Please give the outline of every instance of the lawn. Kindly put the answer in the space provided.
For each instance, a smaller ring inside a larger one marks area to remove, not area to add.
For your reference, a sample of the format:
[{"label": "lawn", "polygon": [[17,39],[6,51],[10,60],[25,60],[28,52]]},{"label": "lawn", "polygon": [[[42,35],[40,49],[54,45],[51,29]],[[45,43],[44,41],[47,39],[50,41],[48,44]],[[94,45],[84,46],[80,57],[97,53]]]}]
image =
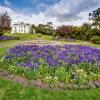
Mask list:
[{"label": "lawn", "polygon": [[42,89],[34,87],[24,87],[19,84],[0,78],[0,100],[99,100],[100,98],[100,94],[99,96],[100,90],[100,89],[82,90],[73,90],[57,91],[52,91],[44,89]]},{"label": "lawn", "polygon": [[[11,81],[5,80],[1,78],[0,79],[0,100],[12,100],[10,99],[15,100],[79,100],[77,99],[82,100],[88,100],[86,99],[91,100],[99,100],[100,98],[100,94],[99,96],[100,90],[100,89],[81,90],[72,90],[56,91],[52,91],[44,89],[42,89],[35,87],[25,87],[19,84],[15,83]],[[20,37],[20,40],[14,40],[4,41],[0,41],[0,56],[4,54],[5,51],[11,47],[12,47],[23,41],[31,40],[35,38],[40,38],[37,34],[29,34],[31,35],[27,34],[5,34],[8,36],[15,36]],[[84,45],[93,46],[97,48],[100,48],[100,45],[94,44],[87,42],[78,40],[75,42],[71,42],[63,41],[59,41],[63,44],[61,45],[68,44],[77,44]],[[49,40],[51,41],[53,39],[52,36],[43,35],[41,38],[41,39],[45,40]]]},{"label": "lawn", "polygon": [[16,34],[4,34],[7,36],[14,36],[18,37],[22,40],[28,40],[41,37],[41,39],[50,40],[52,39],[52,36],[45,35],[37,34],[28,34],[30,33],[22,34],[18,33]]}]

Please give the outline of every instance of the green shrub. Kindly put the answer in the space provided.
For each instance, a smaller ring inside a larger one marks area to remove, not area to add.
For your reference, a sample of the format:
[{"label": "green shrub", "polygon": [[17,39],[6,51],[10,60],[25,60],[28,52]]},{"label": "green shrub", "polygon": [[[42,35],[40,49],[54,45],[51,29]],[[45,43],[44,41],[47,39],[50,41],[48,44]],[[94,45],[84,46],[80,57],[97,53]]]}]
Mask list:
[{"label": "green shrub", "polygon": [[96,44],[100,44],[100,37],[98,36],[93,36],[90,40],[91,42]]},{"label": "green shrub", "polygon": [[60,82],[61,80],[61,82],[65,81],[65,80],[67,73],[65,67],[58,67],[55,71],[55,76],[57,76]]},{"label": "green shrub", "polygon": [[88,36],[87,34],[88,39],[92,38],[94,36],[100,36],[100,30],[95,28],[94,28],[90,30],[89,31]]},{"label": "green shrub", "polygon": [[59,36],[63,38],[66,38],[71,37],[72,31],[72,26],[67,26],[64,25],[60,26],[56,29],[56,33],[58,37]]}]

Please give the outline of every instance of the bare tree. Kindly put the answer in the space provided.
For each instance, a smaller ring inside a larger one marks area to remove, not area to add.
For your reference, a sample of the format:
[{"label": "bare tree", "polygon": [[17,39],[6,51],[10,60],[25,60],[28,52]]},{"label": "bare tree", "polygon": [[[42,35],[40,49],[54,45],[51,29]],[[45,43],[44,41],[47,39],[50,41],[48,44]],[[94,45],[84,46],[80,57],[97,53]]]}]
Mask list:
[{"label": "bare tree", "polygon": [[2,35],[6,32],[10,32],[11,28],[11,19],[7,12],[3,13],[1,13],[0,16],[0,35]]}]

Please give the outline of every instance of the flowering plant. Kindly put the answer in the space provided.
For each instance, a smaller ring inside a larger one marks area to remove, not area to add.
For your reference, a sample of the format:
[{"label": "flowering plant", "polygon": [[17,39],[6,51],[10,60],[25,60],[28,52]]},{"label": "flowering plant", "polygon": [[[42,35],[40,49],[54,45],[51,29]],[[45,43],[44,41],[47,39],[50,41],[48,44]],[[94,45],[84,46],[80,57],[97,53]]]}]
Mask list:
[{"label": "flowering plant", "polygon": [[17,40],[18,39],[19,41],[19,37],[6,36],[0,36],[0,41],[7,40]]}]

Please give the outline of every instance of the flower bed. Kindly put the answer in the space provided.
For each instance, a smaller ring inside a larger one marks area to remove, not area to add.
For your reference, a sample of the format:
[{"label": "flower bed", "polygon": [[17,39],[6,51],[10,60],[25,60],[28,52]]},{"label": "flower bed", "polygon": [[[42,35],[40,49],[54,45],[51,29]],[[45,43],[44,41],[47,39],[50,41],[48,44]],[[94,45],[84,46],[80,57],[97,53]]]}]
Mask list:
[{"label": "flower bed", "polygon": [[19,40],[19,37],[6,36],[0,36],[0,41],[9,40]]},{"label": "flower bed", "polygon": [[99,85],[95,85],[93,82],[100,79],[100,49],[97,49],[92,47],[76,45],[55,46],[41,46],[31,45],[28,45],[24,46],[17,46],[8,50],[5,55],[5,57],[1,60],[0,64],[13,73],[18,74],[27,78],[34,79],[40,79],[45,82],[50,84],[52,87],[73,88],[82,88],[82,87],[86,88],[95,87],[99,87]]}]

